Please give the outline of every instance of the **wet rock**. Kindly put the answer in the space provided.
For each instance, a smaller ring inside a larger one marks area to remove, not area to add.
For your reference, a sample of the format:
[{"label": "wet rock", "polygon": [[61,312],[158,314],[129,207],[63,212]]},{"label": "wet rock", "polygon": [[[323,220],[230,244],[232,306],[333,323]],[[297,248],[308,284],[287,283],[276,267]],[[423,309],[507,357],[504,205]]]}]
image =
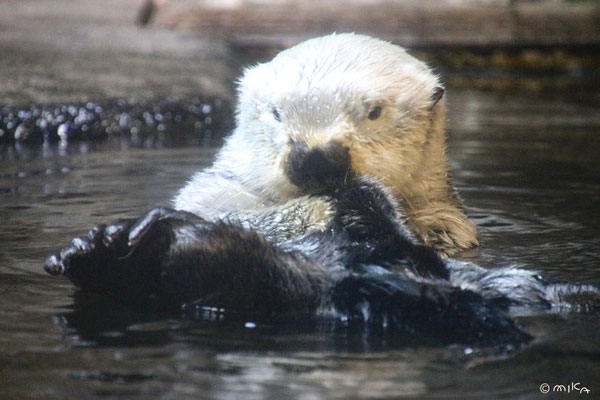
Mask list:
[{"label": "wet rock", "polygon": [[27,121],[24,122],[20,124],[19,124],[15,130],[14,135],[15,140],[20,142],[24,142],[28,139],[31,132],[26,125]]},{"label": "wet rock", "polygon": [[37,143],[79,140],[99,140],[112,136],[145,137],[159,134],[163,135],[196,136],[216,132],[227,132],[232,125],[232,114],[230,104],[218,98],[201,98],[196,97],[187,99],[159,99],[133,103],[123,99],[109,100],[94,102],[51,105],[0,106],[0,143]]}]

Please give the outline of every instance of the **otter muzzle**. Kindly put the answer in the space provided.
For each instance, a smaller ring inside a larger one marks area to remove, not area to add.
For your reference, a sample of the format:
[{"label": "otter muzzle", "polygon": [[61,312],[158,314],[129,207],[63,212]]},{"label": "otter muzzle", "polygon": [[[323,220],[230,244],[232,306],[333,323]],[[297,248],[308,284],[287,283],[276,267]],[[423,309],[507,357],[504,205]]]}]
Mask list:
[{"label": "otter muzzle", "polygon": [[301,143],[297,143],[292,146],[285,165],[285,173],[292,183],[304,189],[311,190],[321,190],[337,187],[345,178],[351,170],[351,160],[348,147],[344,146],[338,142],[334,141],[324,146],[310,148],[307,144]]}]

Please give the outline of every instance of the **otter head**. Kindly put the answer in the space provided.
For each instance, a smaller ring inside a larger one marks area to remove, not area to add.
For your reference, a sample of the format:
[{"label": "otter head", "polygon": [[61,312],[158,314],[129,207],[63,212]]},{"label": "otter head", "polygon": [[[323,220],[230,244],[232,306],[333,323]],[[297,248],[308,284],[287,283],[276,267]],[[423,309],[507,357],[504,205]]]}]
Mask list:
[{"label": "otter head", "polygon": [[444,211],[436,214],[436,208],[452,209],[472,229],[465,217],[459,200],[449,183],[445,147],[443,89],[438,79],[425,64],[407,54],[404,49],[387,42],[361,35],[341,34],[312,39],[282,52],[271,61],[248,69],[240,81],[237,120],[238,127],[231,140],[239,139],[240,147],[255,143],[254,147],[244,150],[252,162],[248,167],[247,178],[268,195],[282,199],[335,182],[349,173],[374,176],[391,189],[414,231],[426,243],[435,245],[435,236],[444,235],[446,222],[439,219],[457,219]]}]

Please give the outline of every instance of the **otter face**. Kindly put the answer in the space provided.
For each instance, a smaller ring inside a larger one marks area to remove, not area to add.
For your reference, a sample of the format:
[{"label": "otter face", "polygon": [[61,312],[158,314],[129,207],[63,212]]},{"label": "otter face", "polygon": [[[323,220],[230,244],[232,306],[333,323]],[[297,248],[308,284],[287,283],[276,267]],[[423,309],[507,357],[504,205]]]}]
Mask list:
[{"label": "otter face", "polygon": [[408,55],[402,48],[380,40],[360,35],[342,34],[313,39],[282,52],[271,61],[249,69],[241,80],[236,134],[248,136],[256,145],[254,157],[260,165],[254,164],[265,186],[278,187],[281,192],[294,193],[317,187],[342,178],[349,172],[375,176],[392,188],[402,186],[419,174],[430,140],[443,140],[443,107],[437,105],[443,92],[437,78],[423,63]]}]

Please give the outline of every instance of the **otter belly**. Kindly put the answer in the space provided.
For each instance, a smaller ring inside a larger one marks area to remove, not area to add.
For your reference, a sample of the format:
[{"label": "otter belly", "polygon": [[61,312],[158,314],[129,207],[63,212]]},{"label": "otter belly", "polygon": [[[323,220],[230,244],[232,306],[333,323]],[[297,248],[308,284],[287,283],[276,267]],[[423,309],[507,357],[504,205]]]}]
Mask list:
[{"label": "otter belly", "polygon": [[266,206],[235,212],[223,212],[218,218],[258,232],[274,243],[279,243],[297,238],[313,231],[322,231],[327,227],[334,212],[331,199],[323,196],[302,196],[290,200],[280,205]]}]

